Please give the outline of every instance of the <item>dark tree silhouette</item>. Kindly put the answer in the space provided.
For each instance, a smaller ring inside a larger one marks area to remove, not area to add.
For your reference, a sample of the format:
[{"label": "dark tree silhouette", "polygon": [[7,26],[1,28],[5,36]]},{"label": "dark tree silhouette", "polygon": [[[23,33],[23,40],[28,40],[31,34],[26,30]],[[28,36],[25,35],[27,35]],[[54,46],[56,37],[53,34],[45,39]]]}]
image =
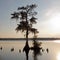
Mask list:
[{"label": "dark tree silhouette", "polygon": [[42,55],[42,51],[40,51],[44,48],[41,47],[42,42],[37,42],[36,39],[37,38],[36,34],[34,34],[33,43],[33,47],[32,45],[31,50],[33,50],[34,60],[37,60],[37,56],[40,55]]},{"label": "dark tree silhouette", "polygon": [[[37,35],[37,33],[39,33],[36,28],[33,28],[33,24],[36,24],[37,23],[36,19],[37,21],[37,18],[35,18],[35,15],[38,13],[34,11],[34,8],[36,8],[36,5],[34,4],[31,5],[23,6],[22,7],[18,7],[18,12],[14,12],[14,13],[10,15],[12,15],[11,19],[15,19],[19,21],[19,24],[16,25],[18,25],[15,30],[18,32],[19,31],[26,33],[25,34],[26,39],[26,43],[23,49],[24,52],[25,50],[26,56],[26,60],[28,60],[28,56],[30,48],[32,51],[33,49],[34,54],[33,52],[34,56],[34,60],[37,60],[37,55],[41,54],[39,55],[43,54],[40,52],[44,52],[44,50],[41,46],[42,43],[40,41],[40,43],[36,41]],[[29,47],[28,40],[28,35],[31,33],[35,34],[32,36],[34,36],[33,41],[33,47]],[[46,49],[47,53],[49,52],[48,48]],[[15,49],[10,50],[13,51]],[[19,52],[21,52],[20,49]]]},{"label": "dark tree silhouette", "polygon": [[36,5],[34,4],[31,5],[23,6],[22,7],[18,7],[18,12],[14,12],[14,13],[10,15],[12,15],[11,19],[15,19],[20,21],[19,25],[18,23],[17,25],[18,25],[16,29],[18,33],[18,31],[19,31],[27,33],[25,34],[26,38],[26,43],[23,50],[23,51],[27,50],[25,51],[29,51],[30,47],[29,49],[28,41],[28,37],[29,33],[33,32],[31,33],[36,32],[38,33],[37,29],[33,28],[33,24],[37,23],[36,20],[38,18],[33,17],[38,13],[34,11],[34,8],[36,8]]},{"label": "dark tree silhouette", "polygon": [[37,31],[35,30],[32,32],[34,33],[33,40],[33,46],[29,49],[33,50],[34,60],[38,60],[37,57],[38,55],[42,55],[42,52],[44,52],[44,49],[41,47],[42,43],[43,42],[39,42],[36,40],[37,36],[36,34],[38,33],[34,31]]}]

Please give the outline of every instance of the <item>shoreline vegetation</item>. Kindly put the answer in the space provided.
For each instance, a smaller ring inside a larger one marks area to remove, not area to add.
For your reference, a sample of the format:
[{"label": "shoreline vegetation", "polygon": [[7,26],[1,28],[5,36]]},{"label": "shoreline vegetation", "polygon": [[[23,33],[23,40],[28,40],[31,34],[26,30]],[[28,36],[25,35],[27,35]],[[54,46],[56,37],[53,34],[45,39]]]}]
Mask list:
[{"label": "shoreline vegetation", "polygon": [[[28,38],[28,40],[33,40],[33,39],[37,40],[46,41],[58,40],[60,40],[60,38]],[[12,40],[18,41],[16,40],[26,40],[26,38],[0,38],[0,41],[9,40],[13,41]]]}]

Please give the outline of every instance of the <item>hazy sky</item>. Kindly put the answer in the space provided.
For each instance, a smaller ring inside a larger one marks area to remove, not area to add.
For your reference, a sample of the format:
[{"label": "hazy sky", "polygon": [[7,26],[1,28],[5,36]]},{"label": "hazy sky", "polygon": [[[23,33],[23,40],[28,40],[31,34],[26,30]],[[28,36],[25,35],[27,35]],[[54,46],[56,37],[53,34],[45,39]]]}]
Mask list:
[{"label": "hazy sky", "polygon": [[11,20],[11,13],[14,13],[12,12],[17,11],[17,8],[21,6],[24,6],[32,4],[36,4],[37,6],[37,8],[35,9],[38,13],[37,16],[38,20],[36,25],[35,26],[39,31],[38,37],[60,37],[60,0],[0,0],[0,38],[6,37],[6,38],[10,37],[9,38],[13,37],[18,38],[19,37],[23,37],[23,34],[19,33],[21,32],[17,33],[16,33],[15,29],[17,25],[17,22],[15,20]]}]

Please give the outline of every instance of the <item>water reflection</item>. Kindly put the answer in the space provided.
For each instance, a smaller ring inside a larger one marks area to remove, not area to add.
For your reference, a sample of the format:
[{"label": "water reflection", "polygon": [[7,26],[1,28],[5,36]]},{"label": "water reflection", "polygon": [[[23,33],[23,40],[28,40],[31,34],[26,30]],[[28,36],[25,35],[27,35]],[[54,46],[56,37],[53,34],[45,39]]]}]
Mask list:
[{"label": "water reflection", "polygon": [[[48,42],[48,43],[47,42],[40,42],[40,41],[37,41],[35,40],[32,42],[32,41],[29,41],[29,46],[30,46],[30,49],[26,51],[24,51],[25,53],[22,52],[24,45],[23,45],[25,43],[25,41],[22,41],[20,42],[18,41],[18,42],[15,42],[14,43],[9,41],[8,42],[5,42],[4,43],[2,42],[0,43],[0,48],[2,47],[2,50],[0,49],[0,57],[2,58],[1,60],[7,60],[8,59],[8,60],[40,60],[41,59],[41,60],[44,60],[45,59],[45,60],[48,60],[50,57],[52,57],[50,60],[55,60],[56,58],[55,59],[52,59],[53,58],[56,57],[56,53],[57,53],[57,51],[59,51],[60,50],[59,46],[60,46],[60,44],[57,44],[57,43],[51,43],[51,42]],[[11,49],[15,49],[11,52]],[[22,42],[24,42],[23,44]],[[48,55],[47,53],[49,53]],[[9,43],[11,43],[9,44]],[[32,43],[34,43],[32,44]],[[21,47],[21,46],[23,46]],[[49,47],[47,48],[47,47]],[[32,56],[34,56],[32,57]],[[47,57],[47,56],[49,56]],[[21,44],[22,44],[22,45]],[[53,56],[53,57],[52,56]],[[25,59],[26,58],[26,59]]]},{"label": "water reflection", "polygon": [[57,60],[60,60],[60,51],[57,55]]},{"label": "water reflection", "polygon": [[28,56],[30,48],[28,44],[29,43],[26,43],[23,49],[23,53],[24,51],[26,55],[26,60],[28,60]]},{"label": "water reflection", "polygon": [[32,49],[33,51],[34,60],[37,60],[37,56],[40,55],[42,55],[42,50],[41,52],[42,48],[41,46],[42,42],[40,42],[40,43],[35,40],[33,40],[33,47],[31,47],[31,51]]},{"label": "water reflection", "polygon": [[26,60],[28,60],[28,57],[29,51],[25,51],[26,56]]},{"label": "water reflection", "polygon": [[[42,42],[38,42],[35,40],[33,40],[33,46],[28,49],[27,50],[28,46],[27,44],[26,47],[23,48],[26,48],[22,50],[25,52],[26,56],[26,60],[29,60],[28,54],[29,56],[29,51],[32,50],[33,52],[33,56],[34,60],[38,60],[37,57],[38,55],[42,55],[42,52],[44,52],[44,50],[41,46]],[[47,51],[48,53],[48,48]]]}]

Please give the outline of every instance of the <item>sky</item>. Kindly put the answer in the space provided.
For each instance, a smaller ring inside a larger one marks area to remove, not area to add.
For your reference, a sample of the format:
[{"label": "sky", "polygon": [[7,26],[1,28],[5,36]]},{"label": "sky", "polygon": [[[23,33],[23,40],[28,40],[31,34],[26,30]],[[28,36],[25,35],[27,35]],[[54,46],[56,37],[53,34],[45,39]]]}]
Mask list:
[{"label": "sky", "polygon": [[37,20],[37,24],[34,25],[34,27],[38,29],[39,33],[38,32],[38,37],[60,37],[60,0],[0,0],[0,38],[17,38],[24,37],[24,34],[20,32],[16,33],[15,29],[17,26],[18,21],[17,23],[16,20],[12,20],[11,17],[11,13],[14,13],[12,12],[17,11],[17,8],[23,6],[34,4],[38,5],[37,6],[35,10],[38,14],[37,15],[36,17],[39,18]]}]

